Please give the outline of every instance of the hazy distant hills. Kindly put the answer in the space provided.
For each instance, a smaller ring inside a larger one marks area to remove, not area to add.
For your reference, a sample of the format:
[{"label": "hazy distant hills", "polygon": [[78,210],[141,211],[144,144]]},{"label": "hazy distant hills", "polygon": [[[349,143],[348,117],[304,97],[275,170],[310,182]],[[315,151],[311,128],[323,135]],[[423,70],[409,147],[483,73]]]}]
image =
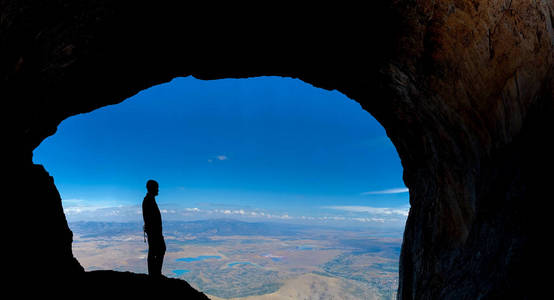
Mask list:
[{"label": "hazy distant hills", "polygon": [[229,219],[212,219],[210,220],[204,220],[184,222],[168,222],[167,225],[166,231],[171,231],[184,232],[197,235],[205,234],[222,236],[235,235],[255,235],[276,236],[285,235],[289,236],[294,235],[300,231],[308,228],[307,226],[287,224],[277,223],[253,223],[240,221]]},{"label": "hazy distant hills", "polygon": [[[164,234],[180,234],[185,233],[199,236],[206,235],[215,235],[222,236],[239,235],[254,236],[258,235],[269,236],[294,236],[300,231],[309,229],[309,226],[277,223],[253,223],[240,221],[229,219],[212,219],[210,220],[186,221],[176,221],[164,222]],[[70,223],[71,229],[83,238],[90,238],[112,236],[126,234],[142,234],[142,223],[137,222],[131,223],[107,222],[81,222]]]},{"label": "hazy distant hills", "polygon": [[74,234],[78,234],[82,238],[89,238],[104,237],[121,235],[130,234],[141,234],[142,230],[142,224],[138,223],[130,223],[108,222],[88,222],[81,221],[69,223],[69,225]]}]

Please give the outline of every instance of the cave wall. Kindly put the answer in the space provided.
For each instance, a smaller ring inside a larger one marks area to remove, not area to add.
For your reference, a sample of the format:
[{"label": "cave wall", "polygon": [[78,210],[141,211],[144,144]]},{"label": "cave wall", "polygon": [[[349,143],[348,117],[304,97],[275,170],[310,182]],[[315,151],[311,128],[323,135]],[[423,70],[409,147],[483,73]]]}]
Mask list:
[{"label": "cave wall", "polygon": [[549,171],[554,165],[548,140],[554,127],[551,120],[554,113],[552,93],[554,33],[552,29],[553,3],[548,0],[452,0],[380,1],[369,7],[248,7],[253,13],[234,7],[177,6],[162,2],[139,4],[128,1],[0,1],[0,97],[10,118],[7,137],[13,170],[14,201],[9,209],[26,212],[25,219],[14,231],[13,256],[23,259],[41,244],[50,258],[40,265],[65,276],[83,271],[71,254],[71,236],[53,180],[41,166],[33,165],[32,152],[67,117],[119,102],[146,88],[188,74],[201,79],[236,78],[269,75],[291,76],[325,89],[336,89],[358,102],[382,124],[397,149],[404,168],[404,182],[410,190],[410,210],[401,253],[399,299],[423,299],[523,297],[531,290],[537,291],[537,279],[528,276],[540,271],[544,250],[540,243],[548,233]]}]

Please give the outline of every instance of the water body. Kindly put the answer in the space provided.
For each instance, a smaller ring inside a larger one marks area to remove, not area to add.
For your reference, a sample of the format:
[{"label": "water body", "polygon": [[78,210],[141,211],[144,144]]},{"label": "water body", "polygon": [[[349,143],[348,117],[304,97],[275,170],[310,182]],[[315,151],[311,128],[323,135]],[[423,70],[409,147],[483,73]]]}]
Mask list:
[{"label": "water body", "polygon": [[283,257],[281,256],[277,256],[270,254],[265,254],[267,255],[262,255],[263,257],[270,258],[272,261],[277,262],[281,261]]},{"label": "water body", "polygon": [[183,269],[178,269],[176,270],[171,271],[178,276],[180,276],[191,271]]},{"label": "water body", "polygon": [[176,259],[176,261],[189,262],[200,261],[210,259],[220,259],[223,257],[219,256],[200,256],[196,257],[188,257]]},{"label": "water body", "polygon": [[315,246],[309,245],[300,245],[302,246],[297,246],[296,249],[299,250],[312,250],[316,247]]}]

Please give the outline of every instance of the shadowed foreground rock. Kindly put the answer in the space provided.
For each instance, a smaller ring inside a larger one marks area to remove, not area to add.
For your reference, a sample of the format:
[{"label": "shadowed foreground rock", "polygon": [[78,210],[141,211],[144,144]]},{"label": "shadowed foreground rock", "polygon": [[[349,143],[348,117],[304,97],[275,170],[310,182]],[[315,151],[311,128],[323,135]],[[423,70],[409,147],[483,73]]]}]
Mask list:
[{"label": "shadowed foreground rock", "polygon": [[147,298],[152,299],[175,299],[208,300],[207,296],[191,287],[187,282],[179,279],[171,278],[164,278],[157,280],[151,278],[144,274],[137,274],[129,272],[105,271],[93,271],[86,272],[76,277],[80,280],[74,284],[76,293],[80,293],[84,296],[99,299],[143,299]]}]

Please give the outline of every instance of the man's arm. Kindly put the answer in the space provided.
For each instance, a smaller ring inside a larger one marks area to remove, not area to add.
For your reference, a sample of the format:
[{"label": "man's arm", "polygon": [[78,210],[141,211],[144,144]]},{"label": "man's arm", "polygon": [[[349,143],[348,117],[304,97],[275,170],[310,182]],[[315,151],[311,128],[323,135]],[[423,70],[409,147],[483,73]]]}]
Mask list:
[{"label": "man's arm", "polygon": [[145,199],[142,204],[142,208],[144,224],[144,231],[149,232],[152,225],[152,208],[148,201]]}]

